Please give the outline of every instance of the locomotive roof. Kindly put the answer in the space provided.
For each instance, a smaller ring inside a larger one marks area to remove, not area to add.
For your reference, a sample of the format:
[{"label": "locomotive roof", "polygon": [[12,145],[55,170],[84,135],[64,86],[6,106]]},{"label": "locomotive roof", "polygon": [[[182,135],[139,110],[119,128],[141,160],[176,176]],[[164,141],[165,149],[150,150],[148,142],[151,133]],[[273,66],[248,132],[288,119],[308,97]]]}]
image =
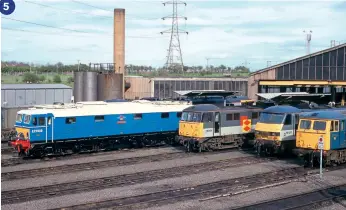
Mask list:
[{"label": "locomotive roof", "polygon": [[302,118],[307,119],[326,119],[335,120],[346,119],[346,110],[344,113],[336,111],[317,111],[315,112],[310,112],[302,113],[300,116],[301,120]]},{"label": "locomotive roof", "polygon": [[217,106],[212,104],[197,104],[199,105],[194,105],[187,108],[182,111],[216,111],[221,109]]},{"label": "locomotive roof", "polygon": [[270,107],[269,107],[263,110],[262,112],[271,113],[297,113],[303,111],[295,107],[291,106],[272,106]]},{"label": "locomotive roof", "polygon": [[63,117],[86,116],[106,115],[111,114],[124,114],[147,113],[174,112],[179,112],[192,105],[187,103],[172,103],[164,102],[166,103],[148,102],[135,102],[126,102],[110,103],[102,102],[104,103],[86,104],[88,103],[71,106],[64,105],[59,108],[50,107],[37,109],[22,110],[17,113],[22,114],[26,114],[30,115],[51,113],[56,117]]},{"label": "locomotive roof", "polygon": [[194,112],[203,111],[201,112],[216,111],[223,112],[227,112],[238,111],[236,112],[242,111],[246,111],[251,110],[255,111],[264,109],[257,107],[239,107],[231,106],[223,107],[219,107],[215,105],[211,104],[200,104],[198,105],[191,106],[183,110],[183,111],[190,112],[188,111]]}]

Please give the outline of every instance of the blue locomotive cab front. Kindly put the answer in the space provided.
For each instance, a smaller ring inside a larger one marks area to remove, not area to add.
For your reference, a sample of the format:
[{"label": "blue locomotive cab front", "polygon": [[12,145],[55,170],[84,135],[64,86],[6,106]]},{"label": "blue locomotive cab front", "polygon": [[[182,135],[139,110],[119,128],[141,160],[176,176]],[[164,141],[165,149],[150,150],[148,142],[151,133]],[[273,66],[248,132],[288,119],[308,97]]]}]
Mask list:
[{"label": "blue locomotive cab front", "polygon": [[23,153],[28,154],[35,144],[40,143],[45,143],[52,138],[52,123],[52,114],[41,113],[37,110],[22,110],[17,113],[15,126],[16,134],[16,138],[10,142],[11,146],[21,154]]}]

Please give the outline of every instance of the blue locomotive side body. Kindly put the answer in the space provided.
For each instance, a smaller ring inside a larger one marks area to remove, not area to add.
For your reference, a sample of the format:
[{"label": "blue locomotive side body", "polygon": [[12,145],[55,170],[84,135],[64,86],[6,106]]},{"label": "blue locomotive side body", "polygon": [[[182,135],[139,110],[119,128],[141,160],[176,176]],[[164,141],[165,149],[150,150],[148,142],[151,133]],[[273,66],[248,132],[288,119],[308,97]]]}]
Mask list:
[{"label": "blue locomotive side body", "polygon": [[29,138],[31,143],[40,142],[66,140],[93,138],[97,138],[128,135],[145,134],[155,133],[174,132],[178,130],[178,124],[180,117],[180,112],[167,112],[163,113],[128,114],[120,115],[119,114],[99,116],[87,116],[46,118],[45,116],[31,116],[31,118],[44,118],[49,121],[47,125],[39,126],[34,126],[30,123],[28,126],[18,125],[16,126],[29,129]]},{"label": "blue locomotive side body", "polygon": [[78,104],[56,105],[43,105],[27,110],[22,110],[18,112],[15,126],[17,134],[16,140],[11,141],[11,145],[21,154],[41,157],[50,154],[62,154],[73,153],[83,151],[96,151],[114,149],[121,145],[138,146],[138,147],[162,144],[165,142],[172,142],[178,132],[178,126],[182,111],[191,104],[187,103],[175,102],[157,102],[138,101],[134,102],[115,103],[99,102],[81,102]]}]

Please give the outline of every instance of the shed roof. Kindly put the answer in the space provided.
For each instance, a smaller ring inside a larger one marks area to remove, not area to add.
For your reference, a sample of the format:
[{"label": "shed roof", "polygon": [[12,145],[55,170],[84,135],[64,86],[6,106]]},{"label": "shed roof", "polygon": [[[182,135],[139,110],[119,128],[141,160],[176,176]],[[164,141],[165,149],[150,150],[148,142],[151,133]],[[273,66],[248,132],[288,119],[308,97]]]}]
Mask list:
[{"label": "shed roof", "polygon": [[308,98],[313,99],[321,98],[326,96],[330,96],[332,94],[315,94],[304,92],[287,92],[285,93],[257,93],[256,95],[268,100],[273,100],[275,99],[280,100],[285,99],[285,100],[289,99],[304,100]]},{"label": "shed roof", "polygon": [[188,90],[184,91],[173,91],[176,93],[182,96],[192,97],[201,96],[220,96],[224,97],[234,95],[234,94],[240,92],[238,91],[234,91],[216,90]]},{"label": "shed roof", "polygon": [[316,56],[334,50],[341,48],[346,47],[346,43],[345,43],[343,44],[342,44],[329,48],[313,53],[303,56],[293,59],[290,60],[279,64],[275,65],[262,69],[256,71],[251,73],[250,76],[263,72],[264,72],[280,67],[285,65],[291,63],[302,60],[307,58]]},{"label": "shed roof", "polygon": [[1,84],[1,90],[13,90],[30,89],[72,89],[71,87],[63,84]]}]

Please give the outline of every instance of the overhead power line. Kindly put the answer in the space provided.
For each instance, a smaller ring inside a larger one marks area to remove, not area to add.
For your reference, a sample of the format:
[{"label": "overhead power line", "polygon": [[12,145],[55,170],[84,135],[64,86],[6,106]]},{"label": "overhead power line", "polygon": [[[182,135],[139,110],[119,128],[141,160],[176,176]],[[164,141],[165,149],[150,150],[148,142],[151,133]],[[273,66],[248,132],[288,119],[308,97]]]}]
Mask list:
[{"label": "overhead power line", "polygon": [[60,8],[44,4],[34,2],[30,1],[25,1],[27,0],[23,1],[30,4],[34,4],[42,7],[52,8],[51,9],[67,12],[69,12],[67,13],[71,12],[79,14],[81,14],[93,16],[97,16],[102,17],[114,19],[112,18],[114,17],[110,16],[100,15],[94,14],[83,12],[75,11],[73,10]]},{"label": "overhead power line", "polygon": [[[26,23],[34,25],[42,26],[44,27],[51,28],[68,31],[71,32],[75,32],[92,35],[105,35],[112,36],[115,34],[109,33],[103,33],[105,34],[97,33],[93,33],[82,31],[80,31],[72,29],[63,28],[49,25],[42,24],[26,21],[15,19],[7,17],[2,17],[2,18],[14,21]],[[154,37],[148,36],[125,36],[128,38],[161,38],[161,36]],[[6,28],[2,27],[3,29],[10,30],[17,30],[29,32],[28,30]],[[36,32],[34,33],[47,33],[45,32]],[[31,32],[35,32],[34,31],[29,31]],[[65,35],[67,35],[66,33]]]},{"label": "overhead power line", "polygon": [[26,32],[40,34],[52,35],[67,36],[73,36],[80,37],[80,35],[66,34],[48,33],[50,32],[41,32],[26,30],[22,29],[18,29],[12,28],[3,27],[0,29],[4,30],[17,31]]},{"label": "overhead power line", "polygon": [[[73,2],[87,6],[98,9],[109,12],[114,12],[111,10],[106,9],[91,5],[92,4],[88,4],[80,1],[74,0],[70,0]],[[136,15],[126,14],[125,15],[133,17],[142,18],[140,19],[155,20],[160,18],[155,18],[141,17]]]},{"label": "overhead power line", "polygon": [[74,0],[70,0],[73,2],[84,5],[98,9],[106,11],[110,12],[109,11],[109,10],[94,6],[80,1]]},{"label": "overhead power line", "polygon": [[88,33],[89,32],[79,31],[77,30],[64,28],[52,26],[43,24],[35,23],[27,21],[20,20],[7,17],[2,16],[3,19],[7,19],[15,21],[20,22],[31,24],[45,27],[53,28],[57,29],[64,30],[72,32],[84,33]]}]

